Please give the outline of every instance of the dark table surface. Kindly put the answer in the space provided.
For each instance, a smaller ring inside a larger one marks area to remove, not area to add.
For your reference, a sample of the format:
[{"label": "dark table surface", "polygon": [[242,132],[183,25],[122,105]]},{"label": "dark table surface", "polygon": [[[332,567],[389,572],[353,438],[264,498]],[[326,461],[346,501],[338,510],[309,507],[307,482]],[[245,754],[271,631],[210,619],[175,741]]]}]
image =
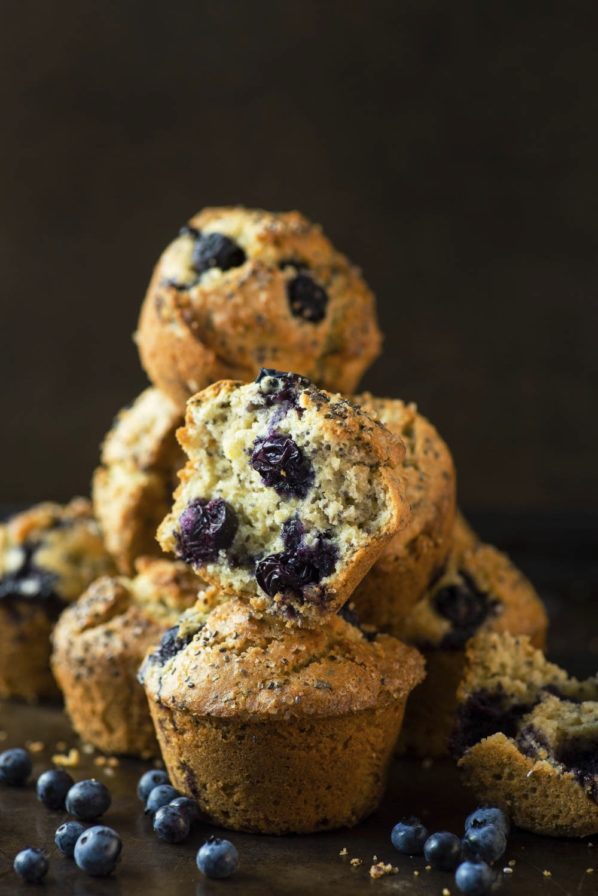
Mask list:
[{"label": "dark table surface", "polygon": [[[194,864],[196,850],[213,828],[200,824],[185,844],[169,845],[157,841],[135,795],[136,780],[147,765],[126,758],[108,772],[94,763],[98,755],[80,751],[80,763],[72,772],[76,780],[96,775],[110,786],[114,803],[103,820],[120,832],[124,845],[122,862],[111,879],[88,879],[73,863],[60,857],[53,845],[53,833],[65,816],[59,812],[49,812],[36,801],[33,786],[0,789],[0,895],[27,891],[11,870],[13,855],[27,844],[50,849],[50,870],[44,888],[48,893],[81,896],[156,896],[164,894],[260,893],[331,894],[395,893],[407,896],[441,896],[444,888],[457,894],[452,875],[426,870],[424,860],[399,856],[388,840],[393,823],[404,814],[419,814],[431,829],[461,832],[465,814],[474,806],[470,795],[462,789],[452,763],[397,762],[393,768],[386,797],[377,813],[353,830],[310,836],[277,838],[234,833],[229,835],[240,851],[240,866],[235,878],[222,882],[204,880]],[[479,515],[473,519],[483,537],[510,551],[513,557],[533,579],[547,603],[552,621],[549,654],[579,675],[595,673],[598,662],[598,517],[553,517]],[[572,841],[543,838],[517,831],[512,834],[501,869],[513,861],[512,872],[503,874],[500,891],[507,896],[533,896],[537,893],[582,896],[598,893],[598,840]],[[0,703],[0,748],[36,741],[45,745],[34,756],[36,774],[49,766],[58,744],[82,748],[59,708]],[[399,874],[371,880],[368,872],[374,857],[399,867]],[[360,858],[363,864],[352,868],[350,858]]]}]

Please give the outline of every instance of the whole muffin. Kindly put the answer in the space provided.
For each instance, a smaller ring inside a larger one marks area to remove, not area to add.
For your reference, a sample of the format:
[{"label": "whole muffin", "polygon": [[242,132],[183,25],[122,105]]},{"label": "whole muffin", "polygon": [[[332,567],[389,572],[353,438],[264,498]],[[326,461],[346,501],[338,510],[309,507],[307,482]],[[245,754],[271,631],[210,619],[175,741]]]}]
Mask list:
[{"label": "whole muffin", "polygon": [[546,659],[526,636],[481,633],[468,644],[464,676],[458,691],[459,710],[453,745],[465,783],[472,788],[479,800],[502,807],[519,827],[544,835],[571,837],[582,837],[598,833],[598,677],[580,682]]},{"label": "whole muffin", "polygon": [[339,396],[332,396],[297,375],[264,369],[253,384],[225,381],[214,384],[188,401],[186,425],[177,435],[189,459],[180,476],[173,508],[158,530],[158,540],[165,551],[171,551],[223,591],[247,599],[256,613],[268,612],[298,624],[315,624],[341,607],[409,514],[398,471],[404,445],[377,421]]},{"label": "whole muffin", "polygon": [[383,792],[387,766],[400,728],[407,696],[423,676],[423,662],[418,652],[387,635],[365,637],[361,630],[335,615],[315,629],[288,628],[268,618],[252,618],[246,605],[234,599],[218,607],[206,618],[180,626],[175,642],[168,637],[146,660],[141,671],[164,761],[174,786],[194,798],[214,822],[230,829],[279,834],[310,832],[353,825],[374,810]]},{"label": "whole muffin", "polygon": [[388,430],[402,440],[406,451],[400,466],[400,474],[405,486],[405,496],[411,511],[407,524],[391,539],[368,574],[357,587],[351,598],[359,618],[380,630],[399,636],[402,620],[443,567],[452,545],[456,508],[456,475],[450,451],[432,424],[418,412],[416,406],[396,399],[377,398],[369,394],[355,396],[354,401],[368,413],[382,422]]},{"label": "whole muffin", "polygon": [[112,559],[106,550],[89,502],[82,498],[76,498],[64,506],[48,502],[37,505],[13,517],[0,526],[0,696],[21,698],[30,701],[57,697],[59,693],[50,669],[50,634],[58,616],[67,604],[77,599],[89,584],[100,575],[113,572]]},{"label": "whole muffin", "polygon": [[[159,642],[164,633],[175,625],[182,612],[196,603],[200,583],[196,575],[183,564],[155,558],[140,558],[137,562],[137,573],[134,578],[104,577],[95,581],[80,599],[63,613],[53,633],[52,669],[64,696],[66,709],[75,730],[86,741],[107,753],[120,753],[146,757],[159,754],[144,692],[136,680],[139,667],[148,649]],[[213,590],[200,596],[198,611],[206,611],[216,600]]]},{"label": "whole muffin", "polygon": [[407,642],[417,646],[426,658],[427,678],[415,691],[409,705],[402,734],[401,748],[410,754],[421,757],[440,757],[448,752],[457,706],[457,692],[463,673],[467,641],[478,632],[508,632],[529,636],[534,645],[544,646],[548,621],[544,607],[533,586],[503,553],[488,545],[478,543],[469,547],[463,545],[458,534],[458,544],[452,552],[444,572],[398,627],[397,634]]},{"label": "whole muffin", "polygon": [[252,380],[262,366],[295,370],[331,391],[352,392],[368,366],[379,354],[381,339],[377,324],[374,298],[358,270],[334,248],[320,229],[297,212],[278,213],[240,208],[208,208],[193,217],[159,259],[143,305],[136,337],[142,363],[152,382],[183,409],[187,397],[220,379]]},{"label": "whole muffin", "polygon": [[95,472],[93,479],[93,495],[94,511],[103,531],[106,545],[113,556],[120,572],[128,575],[133,572],[135,559],[142,556],[156,556],[162,554],[156,539],[157,527],[170,508],[174,489],[177,483],[176,473],[183,466],[185,458],[175,436],[176,428],[183,424],[183,417],[169,398],[153,387],[142,392],[132,404],[119,413],[102,446],[101,465]]}]

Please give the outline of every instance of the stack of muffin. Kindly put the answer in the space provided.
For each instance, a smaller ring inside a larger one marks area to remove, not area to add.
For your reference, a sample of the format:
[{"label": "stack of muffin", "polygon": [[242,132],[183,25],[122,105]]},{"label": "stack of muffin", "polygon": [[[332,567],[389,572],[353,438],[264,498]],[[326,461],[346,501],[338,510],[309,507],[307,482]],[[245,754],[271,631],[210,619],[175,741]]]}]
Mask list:
[{"label": "stack of muffin", "polygon": [[54,623],[52,668],[76,731],[101,750],[147,756],[161,752],[175,786],[196,798],[204,811],[225,827],[278,833],[313,831],[354,824],[376,807],[401,728],[401,749],[417,757],[445,755],[454,722],[467,641],[478,632],[512,632],[542,647],[548,620],[535,590],[501,552],[481,543],[457,511],[455,470],[448,446],[412,403],[355,393],[359,380],[381,349],[373,296],[358,270],[334,249],[321,230],[297,213],[280,214],[227,208],[206,210],[194,217],[159,259],[142,308],[137,339],[141,360],[153,384],[119,415],[105,441],[93,484],[94,521],[88,504],[42,506],[9,522],[0,533],[0,646],[10,643],[12,654],[0,649],[0,694],[31,699],[52,695],[48,635]]}]

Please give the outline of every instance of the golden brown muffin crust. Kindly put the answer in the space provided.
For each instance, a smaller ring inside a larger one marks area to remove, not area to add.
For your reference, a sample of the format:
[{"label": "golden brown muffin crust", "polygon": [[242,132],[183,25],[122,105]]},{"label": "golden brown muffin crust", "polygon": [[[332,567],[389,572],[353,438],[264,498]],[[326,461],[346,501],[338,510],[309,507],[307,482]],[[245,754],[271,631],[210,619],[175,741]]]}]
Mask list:
[{"label": "golden brown muffin crust", "polygon": [[136,557],[161,554],[155,535],[158,525],[167,512],[176,483],[176,473],[184,463],[184,456],[176,440],[175,431],[182,422],[182,416],[171,400],[156,389],[150,388],[141,393],[131,406],[122,410],[118,415],[102,446],[101,465],[96,469],[93,479],[93,499],[95,512],[105,535],[106,546],[114,557],[120,572],[131,575]]},{"label": "golden brown muffin crust", "polygon": [[332,617],[322,627],[311,629],[293,629],[252,617],[246,605],[233,599],[215,609],[193,639],[162,668],[151,661],[145,665],[146,689],[161,702],[202,716],[246,718],[283,718],[342,715],[376,706],[384,689],[396,698],[404,698],[423,676],[423,666],[419,653],[384,634],[370,643],[357,628],[339,617]]},{"label": "golden brown muffin crust", "polygon": [[[207,388],[188,402],[185,427],[176,434],[189,459],[182,471],[172,511],[158,529],[158,540],[165,551],[171,551],[194,565],[204,578],[229,593],[247,597],[256,613],[267,612],[287,617],[291,623],[311,625],[340,608],[404,521],[409,512],[397,471],[405,446],[381,424],[341,397],[328,394],[292,374],[266,372],[253,384],[223,381]],[[300,596],[290,593],[266,594],[256,577],[257,563],[264,557],[279,556],[285,549],[284,526],[295,516],[305,528],[305,537],[324,537],[338,554],[335,567]],[[194,501],[225,500],[239,521],[231,544],[215,560],[187,557],[180,544],[182,516]],[[273,429],[277,437],[291,438],[314,473],[304,494],[282,494],[266,482],[250,462],[258,441],[271,436]],[[292,403],[273,402],[273,398],[292,390]]]},{"label": "golden brown muffin crust", "polygon": [[[291,369],[334,391],[352,392],[364,371],[379,352],[381,339],[375,315],[374,298],[357,269],[336,251],[320,229],[297,212],[278,213],[230,207],[208,208],[191,218],[186,229],[165,251],[157,264],[143,305],[136,337],[143,365],[154,383],[183,408],[186,398],[213,382],[225,378],[252,379],[262,366]],[[234,240],[246,256],[244,262],[226,270],[211,268],[198,279],[191,263],[196,230],[203,234],[218,233]],[[327,292],[328,300],[323,317],[315,321],[294,314],[287,293],[287,283],[305,270]]]}]

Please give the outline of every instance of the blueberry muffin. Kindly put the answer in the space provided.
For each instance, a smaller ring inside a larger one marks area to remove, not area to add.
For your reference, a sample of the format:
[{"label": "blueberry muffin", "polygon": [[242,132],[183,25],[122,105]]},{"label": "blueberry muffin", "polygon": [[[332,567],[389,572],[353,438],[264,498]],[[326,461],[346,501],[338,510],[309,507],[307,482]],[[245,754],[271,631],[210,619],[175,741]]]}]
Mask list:
[{"label": "blueberry muffin", "polygon": [[459,710],[453,745],[465,783],[473,789],[478,799],[503,808],[518,826],[536,833],[553,836],[580,837],[598,833],[598,677],[580,682],[546,659],[527,637],[504,634],[479,634],[468,644],[465,671],[458,693]]},{"label": "blueberry muffin", "polygon": [[329,617],[316,629],[283,626],[269,617],[254,618],[246,604],[233,598],[193,625],[190,618],[180,626],[175,640],[168,635],[144,663],[140,676],[144,683],[163,756],[173,785],[195,799],[215,823],[231,829],[275,834],[311,832],[353,825],[374,810],[383,792],[387,766],[400,728],[407,696],[423,676],[423,662],[418,652],[387,635],[366,637],[360,629],[339,616]]},{"label": "blueberry muffin", "polygon": [[365,411],[378,419],[405,444],[406,453],[399,470],[405,485],[405,493],[411,512],[408,522],[389,542],[368,574],[358,586],[352,598],[359,618],[391,634],[397,633],[405,615],[423,594],[432,579],[443,567],[451,547],[456,508],[456,477],[452,457],[446,444],[429,421],[417,412],[416,406],[399,400],[377,398],[364,393],[353,400]]},{"label": "blueberry muffin", "polygon": [[178,469],[184,465],[184,457],[175,436],[176,428],[182,424],[183,418],[171,400],[156,389],[150,388],[139,395],[132,405],[119,413],[102,446],[101,465],[95,472],[93,480],[93,495],[94,511],[103,531],[107,548],[112,554],[120,572],[127,575],[133,572],[135,558],[142,556],[156,556],[161,554],[155,535],[157,527],[170,508]]},{"label": "blueberry muffin", "polygon": [[[135,577],[103,577],[94,582],[81,598],[63,613],[53,633],[52,669],[64,696],[67,713],[76,732],[86,741],[107,753],[121,753],[145,757],[159,754],[144,692],[137,681],[137,672],[147,650],[158,643],[164,633],[175,625],[180,615],[196,603],[201,582],[184,564],[156,558],[141,558],[137,560]],[[197,612],[207,611],[215,602],[214,588],[200,595]]]},{"label": "blueberry muffin", "polygon": [[510,561],[507,556],[489,545],[478,543],[468,547],[462,540],[463,532],[459,523],[456,545],[443,572],[397,628],[397,635],[422,651],[426,659],[428,673],[425,681],[414,693],[406,715],[400,747],[410,754],[422,757],[438,757],[446,754],[457,707],[456,694],[463,672],[466,645],[469,639],[479,631],[504,632],[527,635],[536,646],[544,646],[548,621],[544,607],[533,586]]},{"label": "blueberry muffin", "polygon": [[89,584],[100,575],[113,572],[113,563],[105,547],[89,501],[77,497],[64,506],[48,502],[37,505],[0,525],[0,697],[16,697],[30,701],[57,697],[59,693],[50,670],[50,634],[57,618],[67,604],[77,599]]},{"label": "blueberry muffin", "polygon": [[300,376],[264,369],[251,385],[222,380],[189,400],[185,427],[177,434],[189,460],[181,473],[173,509],[160,526],[157,536],[164,551],[171,551],[222,590],[250,601],[255,613],[268,612],[302,624],[315,623],[340,608],[409,514],[397,472],[405,447],[379,423],[347,401],[319,390]]},{"label": "blueberry muffin", "polygon": [[143,366],[152,382],[183,408],[187,397],[220,379],[252,380],[262,366],[292,369],[313,379],[317,384],[332,391],[352,392],[368,366],[379,354],[381,338],[377,324],[374,298],[358,270],[337,252],[320,229],[297,212],[278,213],[240,208],[208,208],[193,217],[164,252],[156,267],[144,302],[136,337]]}]

